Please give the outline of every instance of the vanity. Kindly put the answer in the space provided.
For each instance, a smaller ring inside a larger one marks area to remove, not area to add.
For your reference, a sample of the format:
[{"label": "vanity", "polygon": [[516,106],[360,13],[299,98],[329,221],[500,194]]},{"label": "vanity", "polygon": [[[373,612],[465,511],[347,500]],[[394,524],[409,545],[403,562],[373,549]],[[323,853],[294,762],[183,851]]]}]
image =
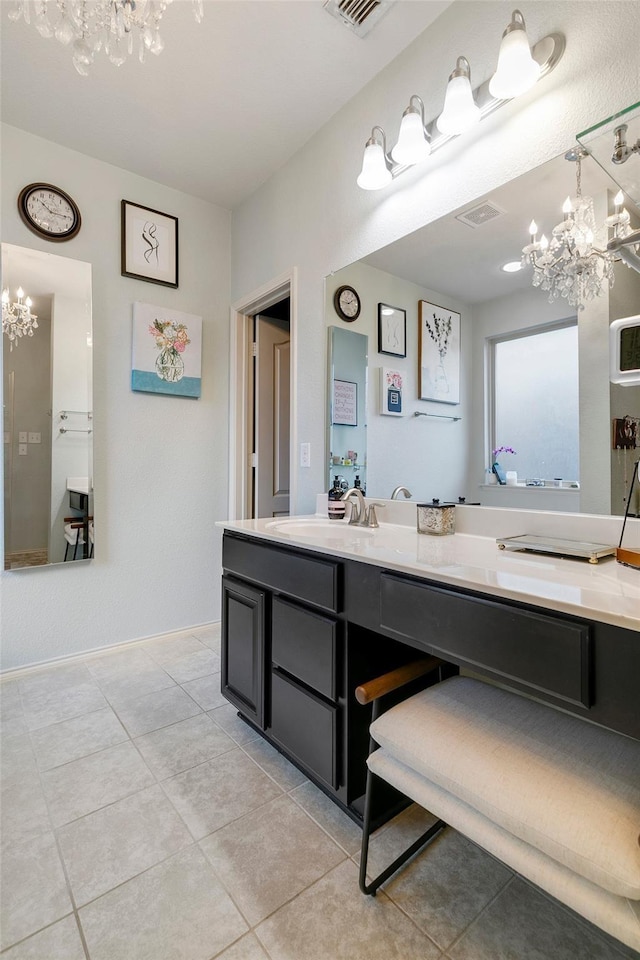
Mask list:
[{"label": "vanity", "polygon": [[[445,661],[441,677],[464,671],[526,694],[587,720],[640,740],[640,576],[610,559],[593,566],[582,561],[499,551],[494,538],[483,534],[483,526],[503,513],[506,526],[520,511],[494,511],[468,506],[459,509],[456,535],[441,537],[419,535],[407,519],[414,516],[415,504],[398,504],[393,510],[404,512],[401,523],[385,523],[374,531],[316,517],[226,522],[223,542],[222,691],[243,717],[357,821],[362,815],[370,708],[356,704],[354,687],[426,653]],[[395,812],[400,798],[389,791],[375,814],[379,823]]]}]

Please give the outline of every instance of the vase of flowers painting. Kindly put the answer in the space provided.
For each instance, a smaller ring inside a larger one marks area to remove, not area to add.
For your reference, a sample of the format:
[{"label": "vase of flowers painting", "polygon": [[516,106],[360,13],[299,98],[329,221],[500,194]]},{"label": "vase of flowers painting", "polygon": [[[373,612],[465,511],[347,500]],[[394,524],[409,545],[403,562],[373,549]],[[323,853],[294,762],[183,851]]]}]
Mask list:
[{"label": "vase of flowers painting", "polygon": [[154,337],[159,353],[155,363],[157,375],[163,380],[172,383],[180,381],[184,374],[184,363],[182,355],[190,342],[185,324],[155,319],[153,324],[149,326],[149,333]]}]

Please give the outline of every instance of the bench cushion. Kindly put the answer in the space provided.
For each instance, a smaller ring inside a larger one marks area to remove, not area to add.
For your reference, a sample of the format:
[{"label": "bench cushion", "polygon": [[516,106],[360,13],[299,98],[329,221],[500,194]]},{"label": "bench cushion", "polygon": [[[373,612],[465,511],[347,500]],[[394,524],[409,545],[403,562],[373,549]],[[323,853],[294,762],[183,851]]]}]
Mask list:
[{"label": "bench cushion", "polygon": [[640,743],[521,696],[470,678],[456,677],[425,690],[388,711],[372,724],[371,735],[390,755],[483,814],[488,819],[586,879],[615,894],[635,900],[640,900]]}]

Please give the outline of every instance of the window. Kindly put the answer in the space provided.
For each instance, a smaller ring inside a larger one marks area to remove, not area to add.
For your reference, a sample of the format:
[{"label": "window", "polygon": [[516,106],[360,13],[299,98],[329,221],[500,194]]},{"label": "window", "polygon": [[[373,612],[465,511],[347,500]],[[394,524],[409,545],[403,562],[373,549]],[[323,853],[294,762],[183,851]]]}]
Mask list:
[{"label": "window", "polygon": [[501,446],[511,446],[517,454],[499,458],[504,470],[517,470],[518,482],[533,478],[579,480],[578,339],[577,319],[562,324],[490,340],[492,376],[492,450]]}]

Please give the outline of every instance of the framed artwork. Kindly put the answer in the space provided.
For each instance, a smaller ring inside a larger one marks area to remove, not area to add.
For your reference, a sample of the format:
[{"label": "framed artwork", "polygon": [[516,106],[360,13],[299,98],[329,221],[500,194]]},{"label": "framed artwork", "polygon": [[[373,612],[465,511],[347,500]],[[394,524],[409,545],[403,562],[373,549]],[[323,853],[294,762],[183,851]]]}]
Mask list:
[{"label": "framed artwork", "polygon": [[454,404],[460,403],[460,314],[425,301],[419,301],[419,399]]},{"label": "framed artwork", "polygon": [[122,199],[121,204],[121,275],[176,288],[178,287],[178,221],[176,217],[153,210]]},{"label": "framed artwork", "polygon": [[338,379],[334,379],[333,386],[332,423],[335,425],[342,425],[357,426],[357,383]]},{"label": "framed artwork", "polygon": [[380,415],[403,416],[403,375],[400,371],[384,367],[380,369]]},{"label": "framed artwork", "polygon": [[201,397],[201,373],[202,317],[141,302],[136,302],[133,307],[132,364],[131,387],[133,391],[196,398]]},{"label": "framed artwork", "polygon": [[378,352],[399,357],[406,357],[406,311],[383,303],[378,303]]}]

